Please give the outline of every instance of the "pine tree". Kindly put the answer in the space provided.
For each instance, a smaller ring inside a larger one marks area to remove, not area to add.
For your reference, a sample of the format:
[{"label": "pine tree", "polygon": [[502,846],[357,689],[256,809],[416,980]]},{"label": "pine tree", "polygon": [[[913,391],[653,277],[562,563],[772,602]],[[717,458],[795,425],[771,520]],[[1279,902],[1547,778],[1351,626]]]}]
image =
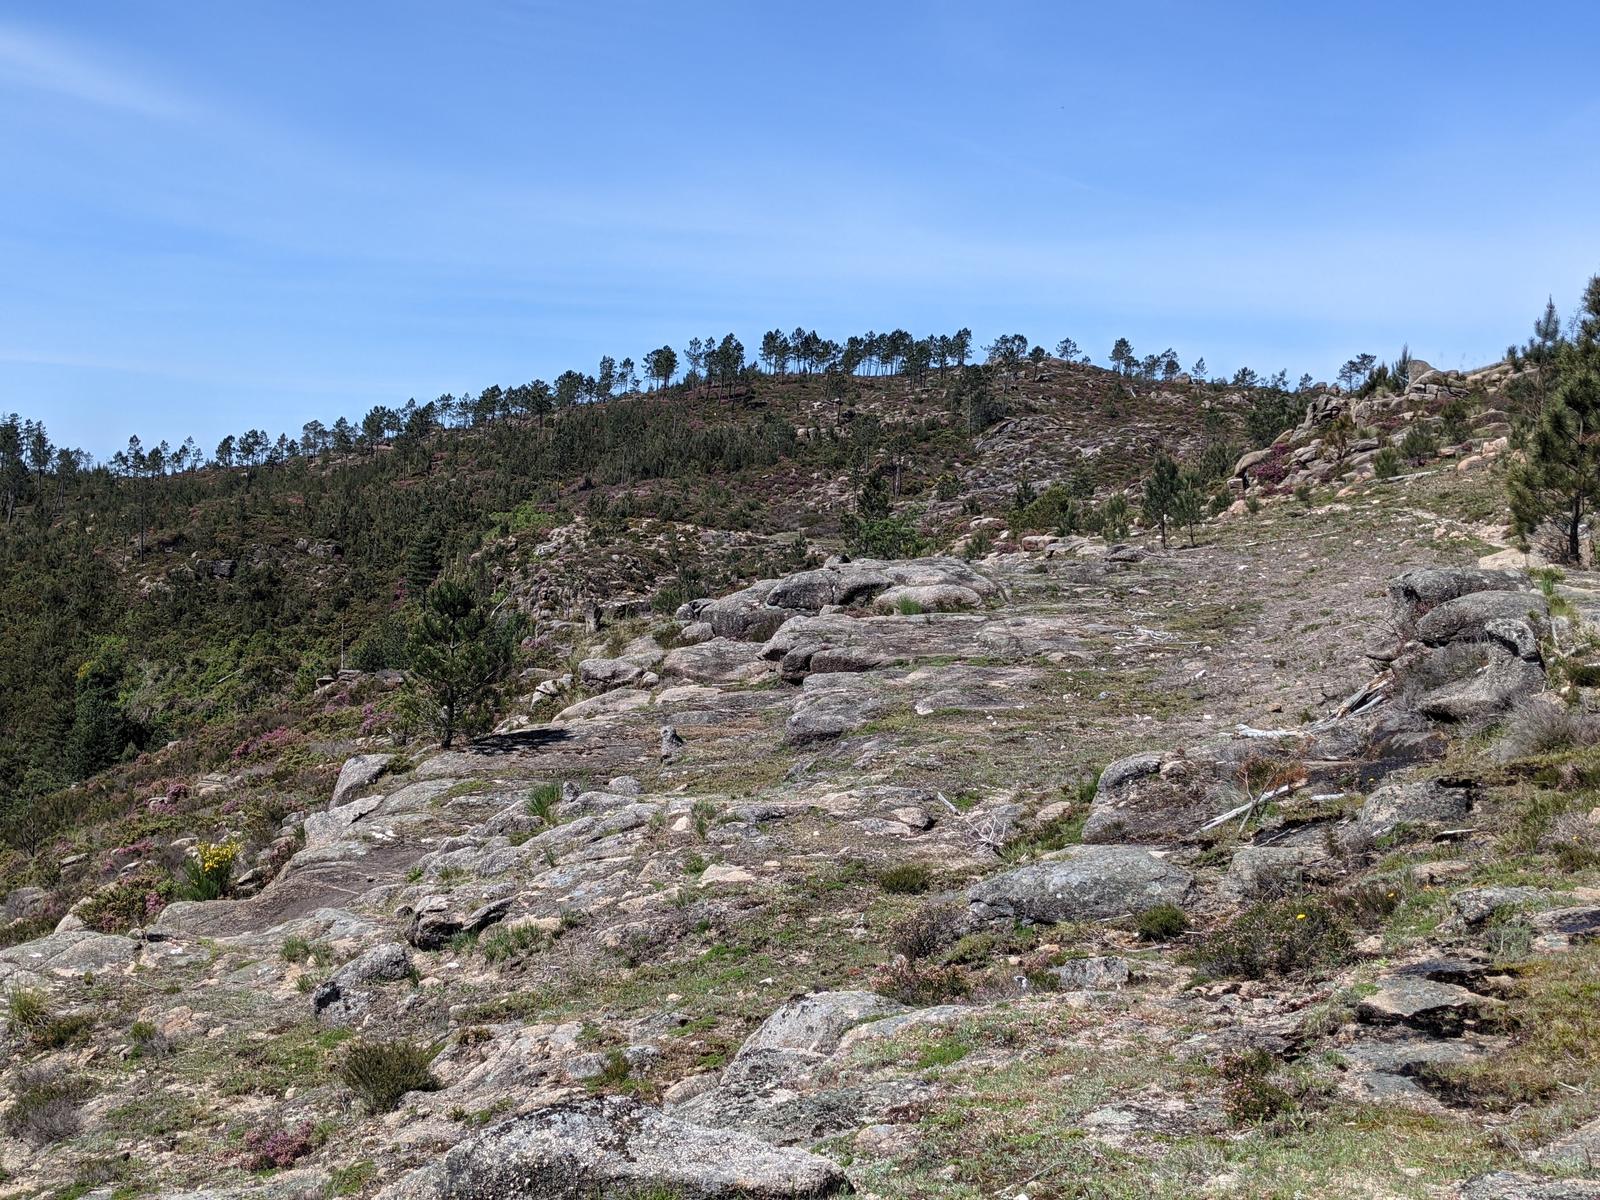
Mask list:
[{"label": "pine tree", "polygon": [[436,527],[429,527],[410,546],[407,553],[405,576],[409,594],[416,596],[424,594],[437,578],[442,566],[440,533]]},{"label": "pine tree", "polygon": [[1576,339],[1557,348],[1553,362],[1555,381],[1527,443],[1527,460],[1513,468],[1507,481],[1515,531],[1525,540],[1547,524],[1559,532],[1567,561],[1580,561],[1582,532],[1586,517],[1600,499],[1600,275],[1590,279],[1583,299],[1583,314]]},{"label": "pine tree", "polygon": [[123,647],[119,641],[106,641],[79,668],[76,676],[73,721],[69,737],[71,768],[76,778],[83,778],[117,761],[132,738],[133,729],[126,717],[120,695],[123,677]]},{"label": "pine tree", "polygon": [[1174,516],[1173,508],[1184,487],[1177,464],[1163,452],[1157,455],[1151,475],[1146,481],[1144,487],[1143,505],[1145,520],[1158,526],[1163,548],[1167,547],[1167,529],[1169,519]]},{"label": "pine tree", "polygon": [[1187,530],[1190,546],[1195,545],[1195,528],[1202,518],[1204,510],[1204,500],[1200,490],[1186,474],[1179,489],[1170,506],[1170,516],[1173,522]]},{"label": "pine tree", "polygon": [[428,591],[411,635],[412,686],[425,704],[427,716],[444,749],[450,748],[457,733],[486,727],[501,685],[514,661],[521,630],[520,619],[494,615],[467,582],[445,578]]}]

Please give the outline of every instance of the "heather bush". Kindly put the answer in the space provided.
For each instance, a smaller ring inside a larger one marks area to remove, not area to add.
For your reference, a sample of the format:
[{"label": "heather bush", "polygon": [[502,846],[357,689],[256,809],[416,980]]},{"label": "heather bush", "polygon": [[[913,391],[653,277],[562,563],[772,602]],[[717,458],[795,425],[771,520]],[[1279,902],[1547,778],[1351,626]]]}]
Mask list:
[{"label": "heather bush", "polygon": [[1344,959],[1353,943],[1348,918],[1327,903],[1309,896],[1255,904],[1203,940],[1192,959],[1211,976],[1253,979],[1263,979],[1335,965]]},{"label": "heather bush", "polygon": [[357,1094],[369,1112],[380,1113],[394,1110],[408,1091],[435,1091],[440,1085],[430,1070],[436,1048],[403,1041],[363,1041],[350,1046],[339,1064],[338,1073],[343,1082]]},{"label": "heather bush", "polygon": [[174,895],[175,885],[170,878],[151,869],[141,869],[135,874],[102,887],[77,912],[87,927],[103,933],[119,933],[131,928],[145,925],[161,912]]},{"label": "heather bush", "polygon": [[240,1157],[240,1165],[246,1170],[255,1172],[288,1167],[317,1148],[324,1139],[316,1124],[308,1121],[293,1127],[258,1127],[247,1132],[244,1139],[244,1150]]},{"label": "heather bush", "polygon": [[971,986],[967,974],[959,966],[938,966],[898,956],[894,962],[881,969],[874,978],[874,988],[879,994],[911,1007],[925,1007],[960,999],[970,994]]},{"label": "heather bush", "polygon": [[0,1121],[0,1128],[7,1134],[38,1148],[76,1135],[81,1127],[80,1107],[92,1090],[87,1081],[37,1066],[27,1066],[18,1070],[13,1082],[13,1102]]},{"label": "heather bush", "polygon": [[955,905],[943,904],[927,906],[896,921],[889,929],[889,946],[893,952],[913,961],[929,958],[958,939],[961,912]]}]

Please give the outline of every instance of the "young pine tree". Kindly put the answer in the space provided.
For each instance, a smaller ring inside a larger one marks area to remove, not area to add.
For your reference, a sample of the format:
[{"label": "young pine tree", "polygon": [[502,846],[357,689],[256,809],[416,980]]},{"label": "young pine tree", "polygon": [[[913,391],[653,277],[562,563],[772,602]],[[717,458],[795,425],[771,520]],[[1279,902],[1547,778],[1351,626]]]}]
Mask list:
[{"label": "young pine tree", "polygon": [[1174,506],[1185,486],[1176,463],[1163,452],[1158,454],[1153,466],[1152,473],[1144,484],[1143,508],[1146,522],[1157,524],[1163,548],[1167,546],[1168,522],[1174,515]]},{"label": "young pine tree", "polygon": [[428,589],[411,636],[412,685],[443,748],[449,750],[457,733],[476,731],[486,726],[501,685],[514,663],[522,625],[518,616],[496,615],[466,582],[447,578]]},{"label": "young pine tree", "polygon": [[1583,313],[1575,340],[1560,345],[1553,360],[1554,383],[1526,445],[1526,460],[1513,468],[1508,479],[1509,499],[1516,533],[1526,539],[1542,527],[1551,526],[1558,532],[1567,561],[1580,560],[1582,531],[1587,517],[1600,499],[1600,275],[1590,279],[1583,300]]}]

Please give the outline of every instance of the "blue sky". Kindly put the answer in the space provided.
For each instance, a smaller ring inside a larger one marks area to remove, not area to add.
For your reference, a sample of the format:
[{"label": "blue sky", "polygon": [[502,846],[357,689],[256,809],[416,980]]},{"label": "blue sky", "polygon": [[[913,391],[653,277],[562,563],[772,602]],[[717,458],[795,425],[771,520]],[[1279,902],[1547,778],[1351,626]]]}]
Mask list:
[{"label": "blue sky", "polygon": [[1525,18],[1492,4],[646,3],[230,3],[23,0],[0,5],[0,408],[43,417],[59,439],[105,454],[127,438],[215,441],[251,424],[275,432],[388,403],[517,382],[734,329],[752,348],[763,329],[804,324],[836,338],[869,329],[1020,331],[1049,346],[1071,334],[1101,361],[1117,335],[1228,371],[1241,364],[1327,376],[1360,349],[1392,356],[1402,341],[1437,366],[1477,365],[1524,335],[1549,292],[1565,310],[1600,263],[1600,95],[1590,61],[1600,38],[1600,5],[1556,2]]}]

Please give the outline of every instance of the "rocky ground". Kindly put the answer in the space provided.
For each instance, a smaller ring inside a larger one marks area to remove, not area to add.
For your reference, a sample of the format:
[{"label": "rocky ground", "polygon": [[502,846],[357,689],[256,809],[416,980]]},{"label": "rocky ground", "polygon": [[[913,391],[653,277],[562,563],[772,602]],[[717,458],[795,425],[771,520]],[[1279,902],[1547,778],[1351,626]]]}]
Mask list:
[{"label": "rocky ground", "polygon": [[[1600,838],[1594,722],[1584,715],[1600,580],[1503,569],[1489,430],[1476,449],[1394,483],[1332,469],[1320,443],[1296,462],[1316,494],[1245,505],[1207,525],[1199,546],[1048,536],[1006,539],[987,557],[829,563],[685,605],[672,620],[609,613],[565,672],[543,672],[495,734],[443,753],[347,734],[317,747],[339,770],[318,809],[284,819],[265,886],[236,898],[173,903],[125,932],[97,932],[76,907],[53,932],[0,950],[0,991],[9,1001],[0,1196],[770,1198],[1326,1196],[1512,1198],[1599,1197],[1600,1105]],[[17,921],[41,898],[22,888],[2,902]],[[1320,414],[1277,457],[1311,446]]]}]

